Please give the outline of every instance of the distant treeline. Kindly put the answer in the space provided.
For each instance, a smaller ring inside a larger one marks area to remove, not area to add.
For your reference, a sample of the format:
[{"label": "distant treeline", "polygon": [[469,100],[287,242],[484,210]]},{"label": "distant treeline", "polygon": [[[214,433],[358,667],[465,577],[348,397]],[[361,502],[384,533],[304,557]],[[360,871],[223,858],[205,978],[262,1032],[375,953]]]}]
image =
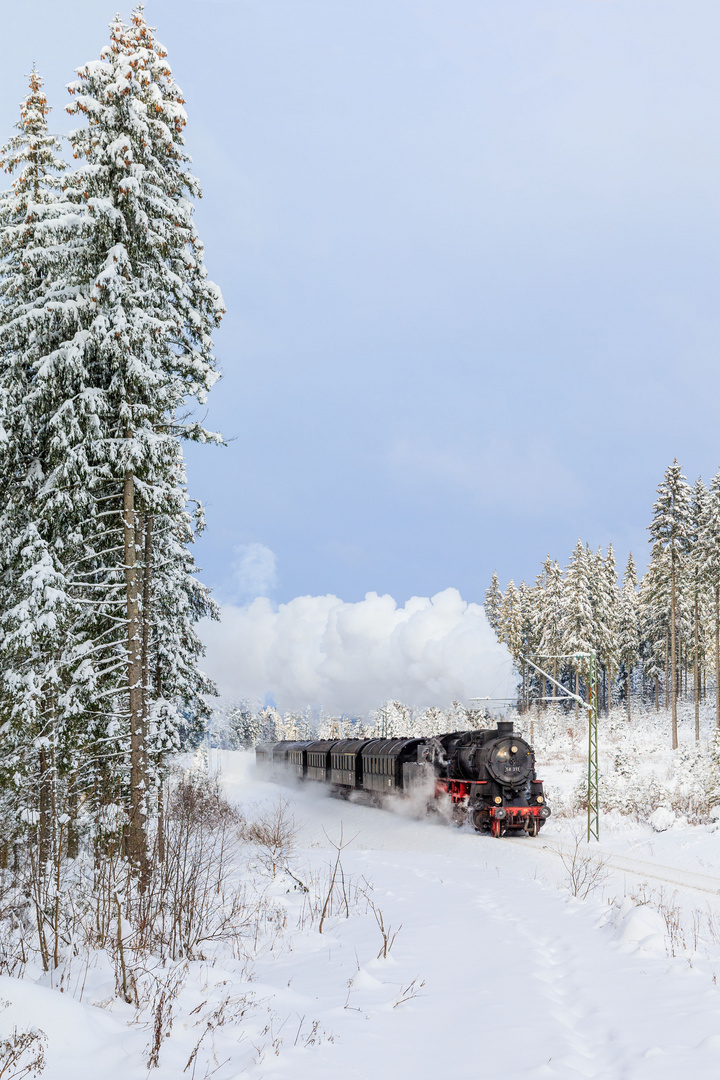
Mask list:
[{"label": "distant treeline", "polygon": [[208,726],[208,741],[211,746],[229,749],[251,748],[258,742],[317,739],[425,737],[456,730],[464,730],[486,726],[492,720],[486,710],[470,708],[455,700],[448,709],[433,707],[417,709],[396,700],[389,700],[366,718],[318,716],[314,710],[289,711],[282,714],[274,707],[264,707],[242,700],[224,702],[216,706]]}]

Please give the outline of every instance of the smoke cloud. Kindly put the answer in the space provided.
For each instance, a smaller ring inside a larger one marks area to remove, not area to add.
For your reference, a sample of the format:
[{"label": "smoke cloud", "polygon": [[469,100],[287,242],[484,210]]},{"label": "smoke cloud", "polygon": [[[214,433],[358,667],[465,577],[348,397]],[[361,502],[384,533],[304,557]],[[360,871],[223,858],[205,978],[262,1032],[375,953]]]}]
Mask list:
[{"label": "smoke cloud", "polygon": [[243,606],[224,604],[221,623],[204,623],[200,631],[207,647],[204,668],[217,684],[222,697],[273,699],[281,710],[321,705],[331,713],[363,714],[392,697],[421,708],[481,696],[505,696],[513,682],[510,656],[505,646],[499,644],[480,605],[464,602],[457,590],[449,588],[430,598],[413,597],[401,608],[390,595],[367,594],[361,602],[347,603],[332,595],[299,597],[279,606],[262,596]]}]

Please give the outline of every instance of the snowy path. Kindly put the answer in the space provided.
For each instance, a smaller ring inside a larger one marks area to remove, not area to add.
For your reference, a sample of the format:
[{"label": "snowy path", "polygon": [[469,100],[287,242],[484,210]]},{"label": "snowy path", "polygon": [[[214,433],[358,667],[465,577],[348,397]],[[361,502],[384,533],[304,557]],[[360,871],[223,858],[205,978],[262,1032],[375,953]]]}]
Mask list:
[{"label": "snowy path", "polygon": [[[393,926],[405,920],[389,964],[361,961],[359,989],[349,995],[350,1011],[318,1000],[325,1025],[338,1031],[338,1043],[315,1050],[312,1076],[329,1080],[341,1075],[364,1080],[391,1080],[401,1060],[406,1075],[429,1079],[447,1070],[454,1076],[471,1079],[480,1073],[508,1079],[521,1077],[678,1080],[691,1062],[694,1077],[717,1077],[720,1042],[720,1017],[720,993],[690,971],[680,974],[665,959],[624,954],[608,932],[597,928],[597,910],[570,903],[546,886],[483,870],[466,871],[453,860],[432,859],[432,871],[418,870],[415,857],[366,857],[360,861],[378,889],[388,889],[380,903]],[[393,1004],[404,985],[417,977],[426,981],[420,996],[394,1010]],[[280,981],[296,967],[291,957],[275,971]],[[286,1067],[279,1062],[276,1069],[259,1071],[262,1076],[286,1075]],[[304,972],[310,992],[321,974]]]},{"label": "snowy path", "polygon": [[[537,872],[551,857],[528,841],[501,842],[431,822],[409,820],[392,813],[324,798],[316,791],[292,791],[294,811],[302,823],[302,841],[309,849],[329,847],[324,830],[334,839],[342,819],[345,836],[358,835],[345,861],[348,870],[373,881],[376,901],[393,927],[404,924],[388,961],[372,958],[377,942],[353,934],[352,922],[335,926],[321,952],[300,958],[287,953],[262,975],[262,991],[290,986],[336,1040],[310,1050],[293,1050],[263,1061],[250,1076],[389,1080],[399,1074],[422,1078],[448,1074],[463,1080],[488,1075],[510,1080],[521,1077],[615,1080],[671,1080],[690,1075],[701,1080],[720,1076],[720,991],[709,978],[683,961],[666,959],[656,937],[648,939],[645,951],[619,942],[611,926],[602,924],[609,908],[598,901],[575,902]],[[278,788],[255,780],[245,761],[226,762],[228,787],[241,801],[273,797]],[[425,982],[418,997],[396,1006],[402,990],[414,980]]]}]

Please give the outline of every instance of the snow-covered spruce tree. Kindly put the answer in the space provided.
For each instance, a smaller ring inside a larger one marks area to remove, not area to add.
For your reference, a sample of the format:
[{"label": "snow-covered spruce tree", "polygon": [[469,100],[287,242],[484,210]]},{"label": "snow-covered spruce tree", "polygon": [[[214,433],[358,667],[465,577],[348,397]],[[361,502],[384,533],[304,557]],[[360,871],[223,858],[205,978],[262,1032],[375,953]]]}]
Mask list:
[{"label": "snow-covered spruce tree", "polygon": [[17,816],[37,822],[41,864],[50,855],[55,825],[67,799],[77,797],[77,769],[88,733],[78,718],[84,707],[81,664],[69,644],[79,612],[62,563],[69,541],[48,497],[54,414],[68,391],[54,379],[48,359],[77,328],[74,284],[68,274],[68,262],[78,241],[82,218],[61,192],[61,174],[67,167],[59,155],[60,143],[48,130],[49,109],[39,73],[34,68],[29,78],[29,93],[21,105],[17,133],[0,152],[0,164],[13,178],[12,188],[0,195],[0,722],[3,740],[1,780]]},{"label": "snow-covered spruce tree", "polygon": [[[515,663],[515,667],[520,667],[523,647],[523,615],[519,592],[511,578],[505,590],[501,606],[498,630],[499,640],[506,645]],[[520,694],[521,701],[524,696],[524,685]]]},{"label": "snow-covered spruce tree", "polygon": [[708,586],[704,555],[705,526],[708,507],[708,493],[700,476],[692,490],[687,576],[689,597],[692,607],[693,696],[695,719],[695,733],[696,743],[700,738],[700,705],[702,670],[704,658],[704,637],[701,633],[701,619],[707,604]]},{"label": "snow-covered spruce tree", "polygon": [[621,675],[624,682],[628,722],[631,718],[632,674],[639,660],[640,641],[639,622],[639,603],[637,574],[633,557],[630,552],[623,578],[623,585],[620,595],[618,615],[618,652],[621,668]]},{"label": "snow-covered spruce tree", "polygon": [[[666,674],[668,667],[669,645],[669,607],[670,557],[659,544],[654,543],[648,568],[640,583],[639,596],[640,648],[643,677],[653,683],[656,710],[660,709],[660,683],[663,678],[667,684]],[[667,703],[669,704],[669,687],[665,686]]]},{"label": "snow-covered spruce tree", "polygon": [[565,587],[561,568],[557,561],[550,561],[549,555],[545,564],[545,584],[542,601],[543,609],[541,629],[540,651],[543,657],[551,666],[553,679],[558,679],[558,660],[563,650],[562,630],[565,605]]},{"label": "snow-covered spruce tree", "polygon": [[486,591],[484,599],[484,610],[491,627],[497,632],[498,630],[502,601],[502,592],[500,588],[497,572],[493,571],[491,583]]},{"label": "snow-covered spruce tree", "polygon": [[691,522],[691,491],[676,459],[668,468],[657,492],[658,497],[653,507],[653,519],[649,528],[652,541],[669,554],[670,584],[670,689],[672,724],[672,746],[675,750],[678,745],[677,718],[678,670],[676,646],[677,642],[678,585],[686,565],[686,557],[690,542]]},{"label": "snow-covered spruce tree", "polygon": [[[193,538],[180,439],[213,439],[199,424],[182,419],[189,398],[202,402],[217,377],[210,338],[224,310],[219,289],[207,280],[202,249],[192,218],[192,198],[201,194],[182,146],[186,114],[163,47],[155,39],[138,6],[128,26],[118,18],[110,25],[110,42],[97,61],[88,62],[68,89],[75,99],[69,110],[88,122],[68,136],[79,164],[66,186],[86,217],[86,237],[74,260],[80,329],[61,351],[61,362],[83,371],[86,392],[70,399],[55,418],[53,483],[59,509],[72,517],[79,557],[71,569],[74,587],[86,611],[86,640],[95,683],[94,705],[121,749],[129,744],[128,853],[138,866],[144,865],[148,753],[160,756],[172,741],[173,709],[205,710],[200,694],[211,687],[196,667],[202,650],[192,624],[215,609],[206,590],[197,582],[187,544]],[[162,731],[149,746],[150,716]]]},{"label": "snow-covered spruce tree", "polygon": [[[570,655],[577,653],[589,653],[596,650],[596,638],[592,603],[593,585],[591,577],[591,565],[592,555],[582,542],[578,540],[565,574],[565,607],[562,626],[562,653]],[[579,694],[581,677],[586,681],[589,675],[589,665],[587,659],[572,660],[571,666],[575,676],[575,693]],[[579,707],[576,702],[576,721],[579,715]]]},{"label": "snow-covered spruce tree", "polygon": [[609,709],[611,703],[612,685],[618,665],[618,650],[617,631],[619,596],[617,584],[617,570],[612,544],[608,544],[607,555],[603,558],[600,547],[594,556],[589,552],[589,558],[594,561],[594,571],[591,576],[593,588],[592,597],[596,644],[595,649],[605,677],[606,689],[606,704]]},{"label": "snow-covered spruce tree", "polygon": [[702,554],[703,574],[712,598],[714,651],[715,661],[716,727],[720,728],[720,469],[710,483],[706,499],[706,504],[700,531],[700,547]]},{"label": "snow-covered spruce tree", "polygon": [[534,625],[533,612],[534,590],[528,587],[523,579],[518,592],[518,598],[520,613],[521,638],[520,645],[522,682],[521,695],[523,710],[529,707],[531,692],[531,674],[533,670],[527,662],[527,658],[537,652],[534,637]]},{"label": "snow-covered spruce tree", "polygon": [[375,728],[378,736],[384,738],[392,738],[411,737],[413,733],[412,708],[397,700],[389,699],[374,714]]},{"label": "snow-covered spruce tree", "polygon": [[[530,654],[539,667],[543,668],[547,667],[547,659],[542,655],[543,651],[542,645],[545,635],[545,623],[547,615],[546,594],[552,563],[549,554],[543,563],[542,568],[529,595],[529,630],[528,634]],[[546,695],[546,680],[537,669],[531,669],[530,680],[536,690],[538,710],[542,710],[545,704],[544,699]]]}]

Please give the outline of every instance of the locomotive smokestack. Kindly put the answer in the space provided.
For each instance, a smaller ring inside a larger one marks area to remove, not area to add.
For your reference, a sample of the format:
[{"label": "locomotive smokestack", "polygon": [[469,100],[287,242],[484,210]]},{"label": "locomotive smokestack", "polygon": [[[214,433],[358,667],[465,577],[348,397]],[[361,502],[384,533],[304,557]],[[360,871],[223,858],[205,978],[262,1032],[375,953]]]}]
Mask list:
[{"label": "locomotive smokestack", "polygon": [[498,737],[507,736],[513,733],[514,724],[513,721],[498,721],[497,727]]}]

